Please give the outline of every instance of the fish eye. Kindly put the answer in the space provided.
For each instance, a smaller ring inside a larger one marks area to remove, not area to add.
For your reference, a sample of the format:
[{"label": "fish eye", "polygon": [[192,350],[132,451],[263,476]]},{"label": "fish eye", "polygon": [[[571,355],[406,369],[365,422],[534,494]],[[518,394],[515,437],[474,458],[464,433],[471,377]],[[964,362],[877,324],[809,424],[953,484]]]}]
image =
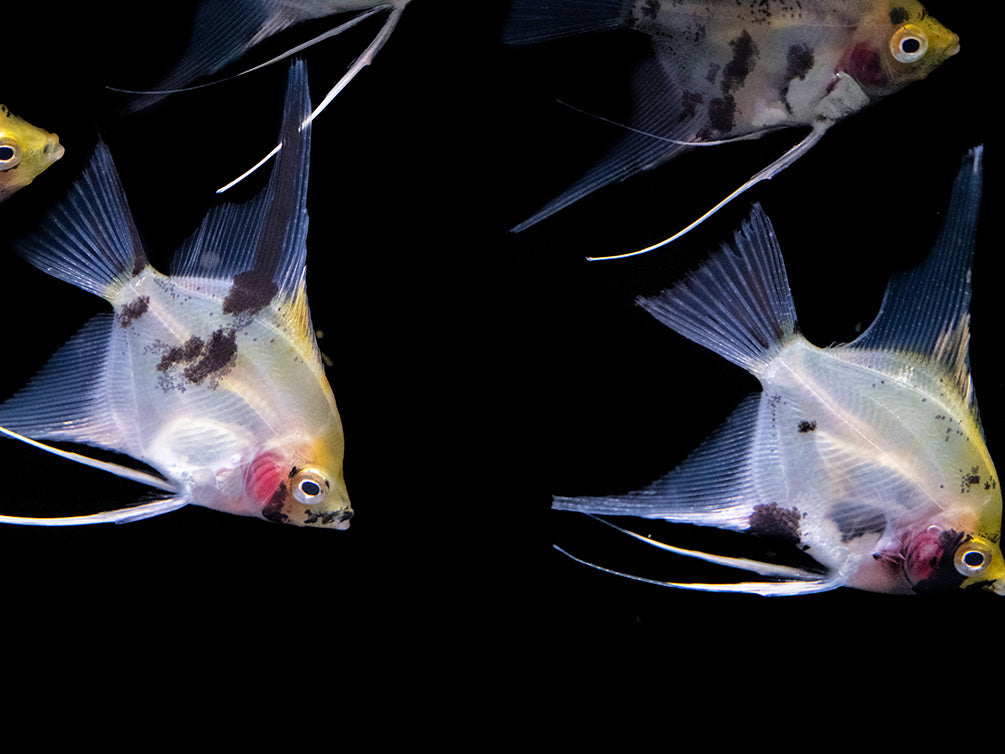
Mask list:
[{"label": "fish eye", "polygon": [[19,164],[21,155],[19,146],[14,142],[4,141],[0,143],[0,171],[5,171],[14,168]]},{"label": "fish eye", "polygon": [[955,553],[954,562],[957,571],[962,575],[968,577],[979,575],[987,569],[991,562],[991,553],[989,548],[976,540],[969,540],[962,543]]},{"label": "fish eye", "polygon": [[292,495],[299,502],[306,505],[313,505],[323,500],[331,486],[324,474],[317,470],[308,468],[297,471],[292,484]]},{"label": "fish eye", "polygon": [[928,46],[928,38],[924,31],[919,27],[912,24],[905,24],[896,30],[890,40],[890,53],[898,62],[907,64],[916,62],[925,56]]}]

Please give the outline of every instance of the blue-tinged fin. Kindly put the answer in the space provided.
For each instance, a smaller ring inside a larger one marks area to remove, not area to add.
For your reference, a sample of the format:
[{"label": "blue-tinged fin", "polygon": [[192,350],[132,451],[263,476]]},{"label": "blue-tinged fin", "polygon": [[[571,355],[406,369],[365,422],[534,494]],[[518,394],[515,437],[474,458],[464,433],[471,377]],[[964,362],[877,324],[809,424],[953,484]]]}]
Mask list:
[{"label": "blue-tinged fin", "polygon": [[666,68],[674,63],[673,59],[662,61],[653,55],[638,64],[631,81],[633,110],[630,125],[614,124],[619,132],[619,138],[607,153],[581,177],[537,212],[511,229],[515,233],[521,232],[609,184],[621,181],[663,163],[690,149],[699,141],[697,134],[705,125],[706,117],[702,110],[693,108],[676,78],[668,76]]},{"label": "blue-tinged fin", "polygon": [[15,242],[16,249],[27,261],[47,273],[97,295],[110,300],[121,287],[146,266],[147,260],[113,161],[105,144],[99,140],[90,163],[80,178],[74,183],[65,199],[46,215],[35,232]]},{"label": "blue-tinged fin", "polygon": [[102,313],[93,318],[55,353],[43,369],[20,391],[0,405],[0,426],[29,437],[82,443],[122,452],[123,444],[121,434],[112,420],[107,398],[109,387],[104,380],[105,368],[111,355],[109,351],[114,320],[112,313]]},{"label": "blue-tinged fin", "polygon": [[754,394],[744,400],[724,423],[675,469],[649,486],[623,495],[588,497],[553,497],[553,509],[601,515],[626,515],[647,518],[659,518],[674,522],[713,525],[742,531],[749,528],[749,506],[758,499],[752,477],[751,454],[755,437],[760,395]]},{"label": "blue-tinged fin", "polygon": [[751,216],[735,234],[733,248],[725,244],[704,265],[673,288],[650,298],[640,297],[636,302],[664,324],[691,340],[756,374],[773,359],[783,346],[797,336],[798,329],[795,310],[780,249],[770,222],[759,205],[754,205]]},{"label": "blue-tinged fin", "polygon": [[306,66],[302,61],[296,61],[290,68],[281,136],[283,147],[273,168],[269,183],[255,199],[241,205],[223,204],[209,213],[196,233],[186,241],[174,258],[171,270],[173,276],[207,277],[233,280],[233,286],[224,305],[225,311],[254,313],[270,303],[278,295],[281,299],[296,300],[301,293],[304,283],[308,221],[306,198],[309,171],[310,125],[301,126],[311,111]]},{"label": "blue-tinged fin", "polygon": [[918,267],[895,275],[888,284],[879,313],[872,323],[848,348],[910,353],[929,359],[944,367],[955,379],[961,393],[970,405],[973,400],[968,357],[972,265],[983,180],[983,146],[978,146],[969,151],[955,180],[948,210],[938,240],[924,263]]},{"label": "blue-tinged fin", "polygon": [[309,16],[304,16],[274,0],[246,0],[238,4],[231,0],[201,0],[193,24],[192,35],[187,49],[179,63],[159,84],[154,91],[135,100],[128,109],[134,111],[150,106],[161,99],[168,93],[179,89],[202,76],[216,72],[239,58],[257,42]]},{"label": "blue-tinged fin", "polygon": [[512,0],[502,31],[502,40],[507,44],[529,44],[589,32],[617,28],[627,21],[632,0],[550,0],[546,3],[539,0]]}]

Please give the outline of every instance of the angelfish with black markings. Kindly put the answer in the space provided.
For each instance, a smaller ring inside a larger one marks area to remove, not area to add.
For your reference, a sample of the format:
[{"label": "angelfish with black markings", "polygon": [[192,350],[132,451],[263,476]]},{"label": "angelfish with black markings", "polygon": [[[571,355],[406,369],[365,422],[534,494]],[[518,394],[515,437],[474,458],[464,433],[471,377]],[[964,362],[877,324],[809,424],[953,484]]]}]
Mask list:
[{"label": "angelfish with black markings", "polygon": [[673,240],[754,185],[779,173],[811,148],[834,123],[928,75],[959,50],[959,37],[930,16],[918,0],[762,0],[755,2],[721,0],[512,0],[503,38],[511,44],[526,44],[587,32],[629,28],[648,37],[653,54],[639,64],[632,77],[632,113],[613,149],[567,190],[512,230],[523,230],[602,187],[664,163],[693,148],[758,137],[783,127],[809,129],[791,149],[728,195],[721,203],[676,235],[645,251]]},{"label": "angelfish with black markings", "polygon": [[678,554],[756,573],[766,579],[728,583],[656,583],[691,589],[781,595],[812,593],[843,586],[888,593],[910,593],[974,587],[1005,595],[1005,565],[999,545],[1002,510],[1001,485],[981,431],[968,362],[970,276],[982,179],[980,147],[964,160],[940,237],[925,264],[892,278],[876,321],[852,343],[820,349],[800,336],[781,254],[770,223],[758,207],[729,246],[674,288],[638,302],[660,322],[754,374],[763,390],[745,400],[722,426],[676,469],[646,488],[628,494],[599,497],[555,497],[554,508],[598,515],[636,516],[736,530],[771,539],[777,553],[790,549],[816,561],[813,567],[752,560],[680,548],[637,535],[638,539]]},{"label": "angelfish with black markings", "polygon": [[[22,240],[17,248],[26,260],[52,275],[108,300],[114,312],[94,317],[25,388],[0,406],[0,432],[54,453],[148,484],[164,493],[158,499],[118,510],[64,517],[0,517],[5,523],[59,525],[130,521],[164,513],[189,504],[295,525],[347,529],[352,512],[343,476],[344,432],[314,335],[305,291],[307,218],[306,205],[310,128],[299,129],[310,108],[305,66],[299,62],[291,67],[281,137],[285,146],[262,193],[248,203],[215,207],[175,256],[170,276],[157,272],[148,263],[107,147],[99,143],[89,168],[34,235]],[[88,457],[41,440],[91,445],[133,457],[157,473]]]}]

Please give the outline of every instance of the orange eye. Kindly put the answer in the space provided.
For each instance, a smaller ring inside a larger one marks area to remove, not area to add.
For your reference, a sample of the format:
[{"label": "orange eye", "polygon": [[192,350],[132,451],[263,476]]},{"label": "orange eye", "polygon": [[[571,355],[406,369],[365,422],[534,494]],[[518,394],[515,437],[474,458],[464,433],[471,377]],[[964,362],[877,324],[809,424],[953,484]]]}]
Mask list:
[{"label": "orange eye", "polygon": [[928,38],[924,31],[919,27],[912,24],[904,24],[896,30],[890,40],[890,53],[898,62],[908,64],[916,62],[923,58],[928,48]]}]

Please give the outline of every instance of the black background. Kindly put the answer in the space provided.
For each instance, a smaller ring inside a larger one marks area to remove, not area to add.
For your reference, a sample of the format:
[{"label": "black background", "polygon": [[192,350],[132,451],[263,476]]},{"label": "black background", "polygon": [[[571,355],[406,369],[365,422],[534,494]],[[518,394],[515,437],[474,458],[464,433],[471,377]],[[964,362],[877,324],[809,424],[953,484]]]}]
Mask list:
[{"label": "black background", "polygon": [[[754,200],[762,202],[780,238],[803,331],[817,345],[850,340],[875,315],[889,274],[923,260],[935,238],[960,159],[969,147],[986,142],[986,196],[975,267],[971,360],[988,445],[994,458],[1005,450],[1005,364],[1002,359],[998,219],[1000,177],[992,30],[966,3],[929,0],[928,10],[961,36],[962,51],[929,78],[841,123],[792,168],[754,190],[671,248],[626,262],[587,263],[584,257],[631,250],[672,233],[795,142],[796,132],[700,151],[599,193],[519,236],[506,232],[580,175],[618,133],[560,104],[558,98],[618,112],[637,41],[624,33],[509,49],[497,41],[505,2],[415,0],[386,48],[314,124],[307,290],[347,435],[346,478],[356,515],[347,533],[283,527],[194,507],[135,524],[61,529],[0,527],[6,641],[78,657],[92,653],[145,658],[198,649],[216,657],[279,663],[312,668],[336,685],[348,659],[363,658],[380,678],[451,669],[486,679],[483,660],[543,650],[554,659],[566,648],[586,665],[643,647],[651,670],[681,673],[697,660],[745,685],[767,667],[783,676],[818,672],[823,662],[877,663],[946,655],[954,665],[996,664],[1004,604],[979,595],[897,598],[845,590],[788,600],[681,592],[620,579],[573,563],[551,549],[554,543],[605,565],[664,579],[703,578],[707,572],[669,556],[657,555],[587,519],[549,511],[550,495],[633,490],[675,466],[757,385],[753,377],[659,325],[632,303],[671,284],[732,235]],[[0,101],[29,121],[60,134],[66,157],[0,207],[3,340],[2,396],[14,393],[104,303],[17,260],[6,241],[31,228],[87,164],[98,132],[111,147],[151,260],[161,269],[217,199],[212,191],[265,153],[277,135],[286,75],[286,63],[214,87],[175,96],[138,115],[119,112],[128,99],[104,86],[152,86],[180,54],[193,3],[173,3],[154,20],[143,3],[68,10],[6,43],[15,74],[4,78]],[[129,504],[144,489],[7,442],[3,444],[4,513]],[[372,24],[306,52],[316,102],[377,28]],[[734,538],[642,524],[682,544],[734,547]],[[325,26],[289,30],[252,55],[255,62]],[[265,172],[232,195],[250,197],[261,185]]]}]

